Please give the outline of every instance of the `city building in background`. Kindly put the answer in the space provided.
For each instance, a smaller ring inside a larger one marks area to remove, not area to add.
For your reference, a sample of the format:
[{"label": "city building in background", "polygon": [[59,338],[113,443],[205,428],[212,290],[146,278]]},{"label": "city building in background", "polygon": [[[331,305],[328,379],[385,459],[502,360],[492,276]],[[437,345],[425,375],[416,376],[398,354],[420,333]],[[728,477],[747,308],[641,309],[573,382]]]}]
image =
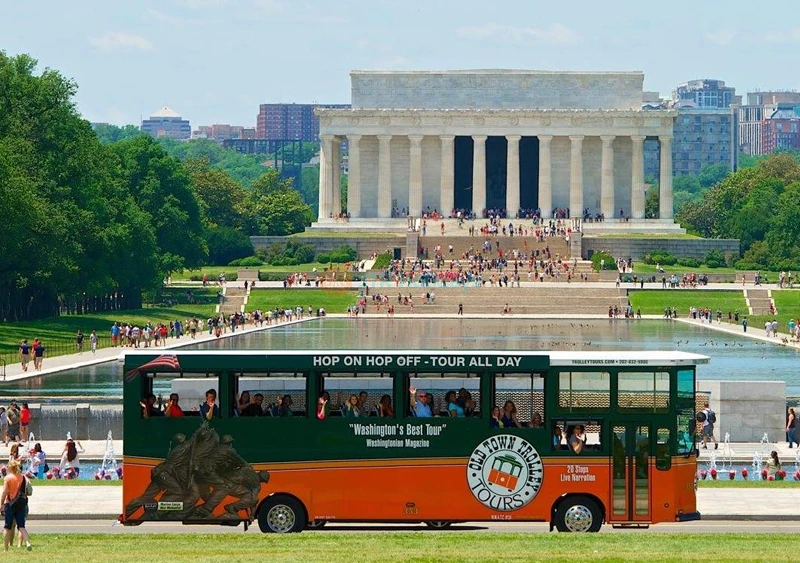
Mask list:
[{"label": "city building in background", "polygon": [[141,126],[141,130],[156,138],[170,138],[180,140],[188,140],[191,136],[191,126],[189,121],[182,118],[180,114],[166,106],[151,115],[149,119],[142,120]]},{"label": "city building in background", "polygon": [[256,137],[256,132],[255,128],[248,128],[241,126],[225,124],[214,124],[209,126],[204,125],[198,126],[197,130],[192,132],[192,139],[207,139],[214,140],[219,142],[230,139],[252,139]]},{"label": "city building in background", "polygon": [[737,100],[734,87],[726,86],[724,81],[713,79],[697,79],[680,84],[672,93],[673,101],[677,107],[686,106],[704,108],[727,108],[736,103],[741,103]]},{"label": "city building in background", "polygon": [[297,140],[318,142],[319,128],[319,120],[314,114],[314,108],[349,109],[350,104],[290,104],[277,103],[273,104],[260,104],[257,119],[256,138],[274,140]]},{"label": "city building in background", "polygon": [[[673,129],[672,160],[673,173],[675,177],[690,174],[697,175],[704,166],[724,164],[733,172],[738,168],[738,145],[737,108],[712,108],[678,107]],[[653,138],[645,140],[645,177],[658,179],[660,172],[659,164],[660,160],[658,139]]]},{"label": "city building in background", "polygon": [[800,149],[800,104],[778,104],[777,108],[770,116],[765,118],[763,122],[762,139],[762,146],[765,153],[769,153],[777,150]]},{"label": "city building in background", "polygon": [[739,139],[739,150],[743,153],[751,155],[762,155],[771,152],[763,146],[764,136],[764,122],[777,110],[779,105],[786,104],[793,104],[800,107],[800,92],[784,91],[760,91],[747,94],[746,103],[738,107]]}]

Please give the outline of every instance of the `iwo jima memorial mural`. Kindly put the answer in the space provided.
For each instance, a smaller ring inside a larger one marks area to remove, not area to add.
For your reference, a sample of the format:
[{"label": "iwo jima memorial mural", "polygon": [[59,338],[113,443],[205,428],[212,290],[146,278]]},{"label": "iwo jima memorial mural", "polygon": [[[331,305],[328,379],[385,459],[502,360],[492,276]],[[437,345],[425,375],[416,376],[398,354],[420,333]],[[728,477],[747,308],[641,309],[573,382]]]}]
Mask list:
[{"label": "iwo jima memorial mural", "polygon": [[184,434],[176,434],[173,439],[174,444],[165,460],[152,468],[150,483],[142,494],[128,503],[125,512],[126,520],[140,521],[155,520],[196,521],[213,520],[253,520],[262,483],[269,482],[269,474],[266,470],[256,472],[232,447],[233,438],[228,434],[221,436],[205,421],[188,440]]}]

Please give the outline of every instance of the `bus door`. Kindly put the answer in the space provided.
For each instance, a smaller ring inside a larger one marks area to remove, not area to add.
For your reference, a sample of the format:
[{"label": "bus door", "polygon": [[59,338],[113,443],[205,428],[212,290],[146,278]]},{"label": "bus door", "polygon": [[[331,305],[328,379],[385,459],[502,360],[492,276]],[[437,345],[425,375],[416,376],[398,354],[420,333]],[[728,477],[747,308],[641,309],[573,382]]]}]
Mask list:
[{"label": "bus door", "polygon": [[611,465],[611,486],[612,498],[609,522],[647,522],[651,520],[650,493],[651,488],[649,462],[652,435],[649,424],[628,422],[612,424],[612,433],[613,441]]}]

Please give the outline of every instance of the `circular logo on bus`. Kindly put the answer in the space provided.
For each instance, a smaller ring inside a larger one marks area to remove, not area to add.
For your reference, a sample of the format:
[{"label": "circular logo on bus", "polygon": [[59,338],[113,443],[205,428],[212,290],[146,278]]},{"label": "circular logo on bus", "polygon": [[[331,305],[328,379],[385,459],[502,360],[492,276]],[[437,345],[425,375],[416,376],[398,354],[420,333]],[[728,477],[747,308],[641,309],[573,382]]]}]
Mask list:
[{"label": "circular logo on bus", "polygon": [[471,454],[467,467],[467,482],[473,494],[479,502],[492,509],[500,511],[514,511],[523,507],[535,498],[541,487],[543,479],[543,463],[538,451],[527,441],[517,436],[509,435],[498,435],[487,439],[479,444]]}]

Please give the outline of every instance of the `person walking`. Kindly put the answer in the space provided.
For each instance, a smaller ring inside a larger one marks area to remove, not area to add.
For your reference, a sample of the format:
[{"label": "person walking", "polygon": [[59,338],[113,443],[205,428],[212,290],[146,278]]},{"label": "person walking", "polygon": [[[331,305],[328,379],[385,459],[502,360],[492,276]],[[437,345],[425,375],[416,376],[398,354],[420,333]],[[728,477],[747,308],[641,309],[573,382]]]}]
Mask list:
[{"label": "person walking", "polygon": [[34,367],[36,371],[41,371],[42,367],[43,360],[45,353],[45,348],[42,342],[37,339],[34,344],[33,350],[34,356]]},{"label": "person walking", "polygon": [[95,330],[92,330],[92,331],[90,335],[90,345],[91,353],[94,354],[96,353],[98,342],[98,337]]},{"label": "person walking", "polygon": [[76,346],[79,354],[83,354],[83,347],[85,338],[84,334],[80,328],[79,328],[76,335]]},{"label": "person walking", "polygon": [[30,358],[31,347],[28,343],[27,339],[23,339],[19,347],[19,356],[23,372],[27,371]]},{"label": "person walking", "polygon": [[464,304],[460,303],[458,305],[458,315],[461,316],[463,315],[463,305]]},{"label": "person walking", "polygon": [[796,416],[794,408],[789,408],[787,413],[786,436],[789,448],[793,448],[793,444],[800,447],[797,440],[796,433],[796,422],[797,424]]},{"label": "person walking", "polygon": [[8,551],[14,535],[13,527],[15,523],[21,538],[25,541],[27,551],[32,549],[28,532],[25,526],[28,508],[28,495],[32,493],[32,487],[29,488],[29,482],[22,474],[19,461],[13,460],[7,466],[8,472],[4,479],[3,489],[0,498],[0,503],[4,517],[4,551]]},{"label": "person walking", "polygon": [[718,449],[719,445],[714,435],[714,426],[716,422],[716,415],[710,407],[708,402],[704,402],[702,421],[703,424],[701,434],[702,436],[703,448],[707,450],[707,441],[710,440],[714,442],[714,449]]},{"label": "person walking", "polygon": [[745,334],[747,331],[748,321],[747,317],[744,317],[742,321],[743,331]]}]

